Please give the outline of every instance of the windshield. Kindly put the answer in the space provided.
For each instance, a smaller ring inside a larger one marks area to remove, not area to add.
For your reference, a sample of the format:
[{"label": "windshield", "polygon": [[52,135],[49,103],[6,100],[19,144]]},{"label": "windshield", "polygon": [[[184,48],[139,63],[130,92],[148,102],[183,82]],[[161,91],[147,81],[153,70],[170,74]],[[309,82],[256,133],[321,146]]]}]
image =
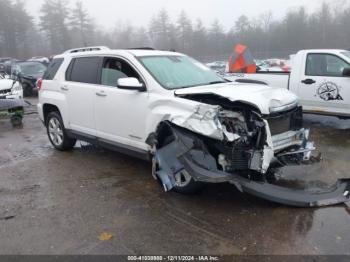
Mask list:
[{"label": "windshield", "polygon": [[145,67],[162,86],[167,89],[171,90],[190,87],[214,84],[227,82],[220,77],[214,72],[199,62],[189,57],[183,56],[149,56],[147,57],[141,57],[139,58],[141,62]]},{"label": "windshield", "polygon": [[345,51],[347,52],[342,52],[342,54],[346,56],[346,57],[350,59],[350,51]]},{"label": "windshield", "polygon": [[20,71],[23,75],[37,75],[44,74],[46,70],[46,68],[43,64],[39,63],[21,63],[23,64],[18,64]]}]

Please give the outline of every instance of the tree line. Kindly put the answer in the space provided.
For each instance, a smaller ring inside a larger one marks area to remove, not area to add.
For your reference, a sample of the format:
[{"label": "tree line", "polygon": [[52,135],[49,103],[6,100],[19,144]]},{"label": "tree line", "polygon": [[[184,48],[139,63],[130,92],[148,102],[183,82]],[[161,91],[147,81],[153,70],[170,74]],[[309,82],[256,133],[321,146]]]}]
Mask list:
[{"label": "tree line", "polygon": [[135,26],[131,24],[119,22],[108,32],[100,29],[81,1],[74,2],[74,6],[70,6],[66,0],[45,0],[42,5],[36,17],[28,13],[22,0],[0,0],[0,57],[14,57],[23,59],[33,56],[49,56],[58,54],[65,50],[76,47],[96,45],[106,45],[113,48],[151,47],[162,50],[174,50],[188,54],[202,61],[226,60],[234,45],[240,43],[248,45],[256,58],[285,57],[301,49],[326,48],[350,48],[350,4],[343,2],[340,8],[334,4],[320,3],[320,8],[309,13],[302,7],[288,11],[282,19],[274,19],[273,14],[269,12],[253,18],[243,15],[233,22],[231,28],[225,29],[217,18],[207,27],[201,19],[193,20],[183,11],[175,17],[170,15],[166,9],[161,9],[151,20],[148,26]]}]

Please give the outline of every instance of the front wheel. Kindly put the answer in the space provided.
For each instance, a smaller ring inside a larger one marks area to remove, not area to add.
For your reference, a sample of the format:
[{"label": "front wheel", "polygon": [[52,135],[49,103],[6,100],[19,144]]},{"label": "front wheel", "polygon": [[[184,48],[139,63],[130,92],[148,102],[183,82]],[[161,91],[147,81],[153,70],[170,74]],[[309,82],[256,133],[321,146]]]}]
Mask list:
[{"label": "front wheel", "polygon": [[[172,190],[175,192],[186,195],[195,194],[201,191],[203,187],[204,184],[200,182],[195,181],[191,175],[185,170],[183,170],[174,176],[175,182],[175,184]],[[162,147],[169,145],[170,143],[174,141],[174,137],[172,136],[168,136],[162,143]],[[158,170],[158,165],[155,159],[153,162],[154,166],[154,168],[153,166],[154,171]]]},{"label": "front wheel", "polygon": [[57,150],[62,151],[67,151],[73,149],[76,143],[76,140],[74,139],[69,138],[63,124],[62,118],[58,112],[51,112],[48,116],[46,122],[47,132],[49,139],[51,143]]},{"label": "front wheel", "polygon": [[173,191],[181,194],[195,194],[201,191],[203,187],[203,183],[197,182],[196,182],[186,170],[184,170],[182,171],[176,175],[175,174],[175,179],[176,183],[173,189]]}]

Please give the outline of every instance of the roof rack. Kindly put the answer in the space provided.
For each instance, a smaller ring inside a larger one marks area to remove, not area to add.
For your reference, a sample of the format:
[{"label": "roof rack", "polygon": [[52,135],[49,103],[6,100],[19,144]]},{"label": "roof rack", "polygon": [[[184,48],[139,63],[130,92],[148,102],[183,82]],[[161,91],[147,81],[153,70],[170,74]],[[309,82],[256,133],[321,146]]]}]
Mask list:
[{"label": "roof rack", "polygon": [[68,50],[63,53],[65,54],[69,54],[81,52],[87,52],[96,51],[111,50],[108,47],[104,46],[92,46],[90,47],[85,47],[73,49]]}]

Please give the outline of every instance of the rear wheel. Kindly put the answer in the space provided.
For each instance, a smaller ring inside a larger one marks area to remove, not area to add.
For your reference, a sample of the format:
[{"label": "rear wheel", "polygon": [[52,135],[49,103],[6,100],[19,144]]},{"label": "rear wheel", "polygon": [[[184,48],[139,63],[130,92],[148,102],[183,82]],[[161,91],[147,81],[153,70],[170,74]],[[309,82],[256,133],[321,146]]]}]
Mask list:
[{"label": "rear wheel", "polygon": [[[191,175],[185,170],[183,170],[174,176],[175,182],[175,186],[173,187],[173,191],[182,194],[194,194],[200,192],[204,185],[203,183],[195,181]],[[173,136],[169,136],[163,141],[162,145],[163,147],[169,144],[174,141],[174,137]]]},{"label": "rear wheel", "polygon": [[62,118],[58,112],[51,112],[47,117],[46,123],[47,131],[48,136],[51,143],[57,150],[63,151],[67,151],[73,149],[76,143],[76,139],[69,138],[63,124]]}]

